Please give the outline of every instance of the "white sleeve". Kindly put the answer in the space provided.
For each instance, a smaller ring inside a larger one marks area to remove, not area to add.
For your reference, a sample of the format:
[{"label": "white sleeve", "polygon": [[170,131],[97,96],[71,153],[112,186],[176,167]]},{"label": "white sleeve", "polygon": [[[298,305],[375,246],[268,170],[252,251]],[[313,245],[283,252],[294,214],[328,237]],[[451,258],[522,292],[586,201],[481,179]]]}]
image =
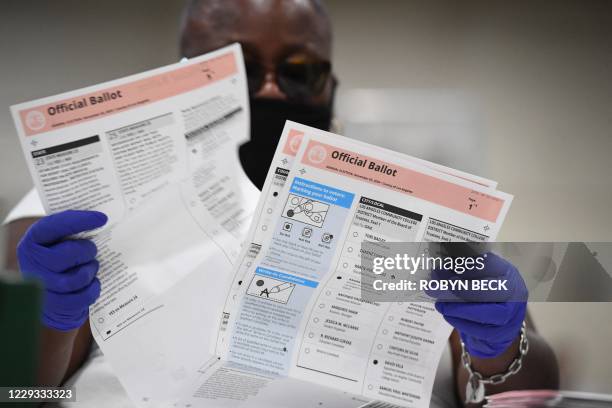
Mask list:
[{"label": "white sleeve", "polygon": [[37,190],[32,188],[9,213],[3,222],[3,226],[13,221],[24,218],[35,217],[41,217],[47,214],[44,209]]}]

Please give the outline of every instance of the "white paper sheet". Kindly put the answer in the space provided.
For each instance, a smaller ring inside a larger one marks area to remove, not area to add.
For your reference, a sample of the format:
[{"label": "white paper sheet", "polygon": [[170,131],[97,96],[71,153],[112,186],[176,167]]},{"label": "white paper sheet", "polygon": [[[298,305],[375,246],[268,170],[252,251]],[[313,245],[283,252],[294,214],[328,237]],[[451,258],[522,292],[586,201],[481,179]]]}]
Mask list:
[{"label": "white paper sheet", "polygon": [[110,222],[101,230],[88,233],[98,245],[102,294],[90,310],[90,322],[94,337],[132,398],[143,404],[165,404],[176,396],[182,385],[208,355],[208,348],[201,345],[211,338],[211,329],[220,313],[223,294],[227,293],[232,261],[238,256],[240,240],[248,227],[259,193],[242,171],[237,154],[237,147],[249,138],[249,108],[245,73],[240,46],[233,45],[194,59],[102,84],[14,106],[12,112],[28,165],[46,211],[52,213],[67,209],[93,209],[106,212]]}]

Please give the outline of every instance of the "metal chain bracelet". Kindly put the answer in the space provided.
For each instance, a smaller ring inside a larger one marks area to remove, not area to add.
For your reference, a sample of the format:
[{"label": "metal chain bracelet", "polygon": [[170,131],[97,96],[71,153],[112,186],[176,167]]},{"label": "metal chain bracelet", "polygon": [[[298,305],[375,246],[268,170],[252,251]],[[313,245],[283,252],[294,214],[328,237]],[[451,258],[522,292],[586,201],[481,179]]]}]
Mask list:
[{"label": "metal chain bracelet", "polygon": [[524,321],[521,327],[519,346],[519,354],[511,363],[505,373],[495,374],[488,377],[484,377],[478,372],[473,370],[471,358],[469,354],[466,350],[464,342],[461,340],[461,356],[462,364],[469,374],[469,378],[466,387],[466,404],[471,403],[479,403],[483,401],[485,397],[485,384],[497,385],[504,383],[507,378],[519,372],[522,367],[523,358],[527,353],[529,349],[529,344],[526,332],[526,325]]}]

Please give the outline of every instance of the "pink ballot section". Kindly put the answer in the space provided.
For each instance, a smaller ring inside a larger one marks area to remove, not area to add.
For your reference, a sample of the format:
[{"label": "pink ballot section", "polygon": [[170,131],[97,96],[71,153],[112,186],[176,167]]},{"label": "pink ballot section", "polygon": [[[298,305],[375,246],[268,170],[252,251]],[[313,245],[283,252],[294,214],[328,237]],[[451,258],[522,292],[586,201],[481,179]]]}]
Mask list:
[{"label": "pink ballot section", "polygon": [[283,153],[292,156],[296,156],[300,146],[304,133],[295,129],[289,129],[288,136],[285,144],[283,147]]},{"label": "pink ballot section", "polygon": [[236,73],[237,69],[237,62],[232,51],[215,58],[178,68],[141,79],[66,99],[59,100],[32,108],[19,111],[25,135],[29,136],[103,117],[184,93],[218,81]]},{"label": "pink ballot section", "polygon": [[301,162],[316,168],[330,171],[394,190],[467,214],[492,222],[496,221],[502,209],[504,202],[499,198],[429,175],[333,146],[314,141],[310,141]]}]

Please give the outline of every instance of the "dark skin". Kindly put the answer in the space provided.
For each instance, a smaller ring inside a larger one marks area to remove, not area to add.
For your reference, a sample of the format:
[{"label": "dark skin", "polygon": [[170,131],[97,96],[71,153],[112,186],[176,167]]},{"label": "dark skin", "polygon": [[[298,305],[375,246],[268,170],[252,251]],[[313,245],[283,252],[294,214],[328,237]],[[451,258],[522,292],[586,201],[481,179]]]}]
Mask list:
[{"label": "dark skin", "polygon": [[[180,42],[182,56],[193,57],[235,42],[241,43],[246,59],[256,60],[266,68],[264,84],[252,97],[287,100],[286,96],[275,82],[275,67],[281,61],[292,58],[299,58],[314,61],[331,61],[331,30],[328,18],[314,3],[276,0],[259,1],[245,0],[207,0],[188,8],[183,21]],[[93,339],[87,321],[81,328],[66,332],[44,328],[41,344],[42,352],[38,379],[41,385],[59,385],[72,375],[86,359]],[[559,384],[557,361],[552,350],[529,324],[530,351],[525,358],[522,370],[503,384],[496,386],[487,386],[487,394],[519,389],[557,389]],[[472,358],[474,369],[486,376],[505,371],[518,352],[518,338],[501,356],[488,359]],[[460,364],[460,346],[458,333],[454,331],[450,338],[457,397],[460,401],[464,401],[467,373]],[[16,247],[20,238],[36,218],[17,220],[9,225],[8,268],[18,270],[16,258]],[[314,105],[330,105],[333,94],[333,81],[330,76],[321,94],[312,96],[307,102]]]},{"label": "dark skin", "polygon": [[[243,0],[217,1],[209,0],[195,5],[183,20],[180,42],[181,55],[190,58],[235,42],[240,43],[246,60],[255,60],[266,68],[265,82],[253,97],[287,100],[287,97],[277,85],[275,68],[278,63],[288,59],[299,58],[314,62],[331,61],[331,29],[327,17],[308,2],[275,0],[257,1]],[[315,105],[329,105],[332,97],[333,85],[330,77],[323,91],[305,102]]]}]

